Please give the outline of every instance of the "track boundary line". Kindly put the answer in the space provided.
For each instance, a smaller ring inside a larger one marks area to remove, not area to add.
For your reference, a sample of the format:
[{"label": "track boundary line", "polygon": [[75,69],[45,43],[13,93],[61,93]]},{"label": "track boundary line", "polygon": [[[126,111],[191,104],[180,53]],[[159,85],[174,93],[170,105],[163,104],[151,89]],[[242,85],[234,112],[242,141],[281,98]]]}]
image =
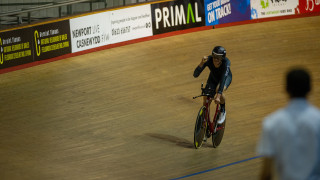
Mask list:
[{"label": "track boundary line", "polygon": [[254,157],[253,157],[242,160],[234,162],[224,165],[214,168],[202,171],[187,175],[176,178],[170,179],[172,180],[176,180],[190,177],[201,174],[209,172],[223,168],[237,164],[245,162],[251,160],[263,157],[264,156],[256,156]]}]

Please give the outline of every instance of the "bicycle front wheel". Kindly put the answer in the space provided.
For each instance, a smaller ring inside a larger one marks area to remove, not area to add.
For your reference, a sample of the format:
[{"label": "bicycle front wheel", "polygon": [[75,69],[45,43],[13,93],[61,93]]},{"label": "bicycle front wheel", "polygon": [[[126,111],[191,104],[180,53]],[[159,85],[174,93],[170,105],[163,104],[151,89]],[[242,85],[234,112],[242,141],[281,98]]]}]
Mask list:
[{"label": "bicycle front wheel", "polygon": [[207,124],[205,119],[206,111],[206,107],[204,106],[203,105],[200,109],[196,120],[194,132],[194,147],[197,149],[201,147],[202,145],[206,130],[207,126]]}]

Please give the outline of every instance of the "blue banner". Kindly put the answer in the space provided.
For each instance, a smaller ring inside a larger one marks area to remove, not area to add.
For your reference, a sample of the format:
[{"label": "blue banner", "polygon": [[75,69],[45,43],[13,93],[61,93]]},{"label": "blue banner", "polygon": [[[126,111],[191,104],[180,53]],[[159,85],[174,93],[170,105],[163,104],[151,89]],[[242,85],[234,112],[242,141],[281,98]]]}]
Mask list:
[{"label": "blue banner", "polygon": [[207,26],[221,24],[235,22],[247,20],[250,20],[251,18],[250,0],[205,0],[205,6],[206,24]]}]

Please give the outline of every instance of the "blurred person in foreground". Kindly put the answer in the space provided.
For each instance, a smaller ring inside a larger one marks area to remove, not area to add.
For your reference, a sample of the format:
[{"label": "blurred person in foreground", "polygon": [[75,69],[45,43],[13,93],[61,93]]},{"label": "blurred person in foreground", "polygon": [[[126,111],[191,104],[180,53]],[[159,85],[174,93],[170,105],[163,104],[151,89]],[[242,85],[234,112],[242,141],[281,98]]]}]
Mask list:
[{"label": "blurred person in foreground", "polygon": [[261,175],[261,179],[272,179],[272,177],[278,177],[283,180],[320,180],[320,113],[319,109],[310,104],[307,99],[307,95],[311,89],[311,79],[309,73],[303,69],[292,69],[287,73],[286,80],[286,90],[290,98],[290,100],[287,106],[271,114],[264,119],[261,137],[257,147],[258,154],[263,156],[263,162]]}]

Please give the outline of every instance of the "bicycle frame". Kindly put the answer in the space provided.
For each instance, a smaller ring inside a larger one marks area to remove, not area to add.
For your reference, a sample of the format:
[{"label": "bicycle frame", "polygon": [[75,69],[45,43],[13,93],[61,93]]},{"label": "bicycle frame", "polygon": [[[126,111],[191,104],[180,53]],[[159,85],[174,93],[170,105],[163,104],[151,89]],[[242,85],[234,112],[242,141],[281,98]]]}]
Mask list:
[{"label": "bicycle frame", "polygon": [[210,133],[212,134],[216,132],[216,128],[217,128],[216,126],[217,116],[220,112],[219,108],[219,104],[217,104],[216,109],[214,116],[212,120],[212,121],[211,123],[210,114],[210,106],[211,102],[209,105],[210,100],[212,103],[213,98],[212,98],[208,96],[205,97],[207,97],[205,105],[206,109],[206,119],[205,119],[208,124],[210,129]]},{"label": "bicycle frame", "polygon": [[[210,106],[212,102],[215,99],[209,94],[204,94],[202,93],[201,95],[194,97],[193,98],[193,99],[204,96],[207,97],[205,105],[206,109],[205,123],[207,123],[208,124],[210,129],[210,133],[213,134],[216,132],[217,117],[220,112],[219,108],[219,104],[217,104],[215,114],[211,123],[210,114]],[[206,89],[202,87],[201,88],[203,92]],[[209,91],[215,91],[210,89],[209,89]],[[209,103],[210,101],[210,105]],[[202,85],[203,87],[203,84]]]}]

